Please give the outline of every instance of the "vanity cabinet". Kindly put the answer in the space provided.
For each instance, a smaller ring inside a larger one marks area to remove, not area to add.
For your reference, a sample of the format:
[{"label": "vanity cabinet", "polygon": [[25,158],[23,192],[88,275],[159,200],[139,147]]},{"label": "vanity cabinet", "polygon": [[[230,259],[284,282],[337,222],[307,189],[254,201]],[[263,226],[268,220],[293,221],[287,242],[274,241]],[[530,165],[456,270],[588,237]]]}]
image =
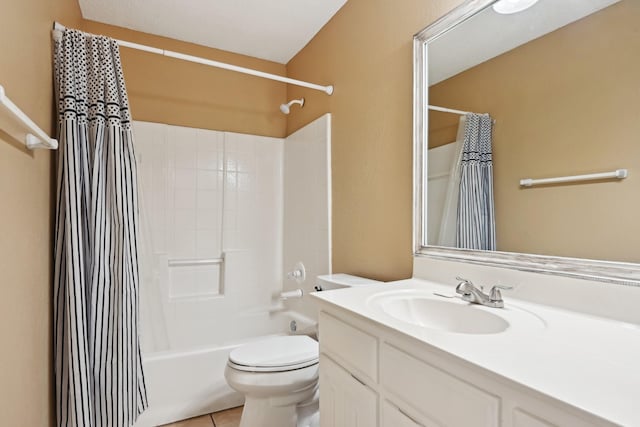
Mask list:
[{"label": "vanity cabinet", "polygon": [[436,421],[437,425],[491,427],[498,426],[500,417],[500,398],[478,387],[463,381],[448,373],[413,356],[397,347],[381,343],[380,386],[402,405],[416,408],[430,419]]},{"label": "vanity cabinet", "polygon": [[320,359],[320,418],[322,427],[550,427],[612,426],[612,424],[558,401],[474,366],[458,358],[449,355],[425,343],[343,309],[323,304],[319,319]]},{"label": "vanity cabinet", "polygon": [[399,408],[388,401],[383,402],[382,415],[382,422],[381,426],[385,427],[438,427],[434,424],[423,424],[418,422],[413,418],[408,415]]},{"label": "vanity cabinet", "polygon": [[321,365],[319,382],[322,396],[320,401],[321,411],[321,427],[371,427],[377,425],[378,394],[325,355],[321,355]]},{"label": "vanity cabinet", "polygon": [[[319,382],[321,393],[320,405],[321,417],[321,427],[374,427],[378,425],[378,394],[373,386],[377,381],[377,373],[378,365],[377,353],[378,339],[374,336],[363,331],[324,312],[320,314],[322,327],[321,336],[321,346],[324,350],[320,356],[320,375]],[[343,351],[349,347],[350,351]]]}]

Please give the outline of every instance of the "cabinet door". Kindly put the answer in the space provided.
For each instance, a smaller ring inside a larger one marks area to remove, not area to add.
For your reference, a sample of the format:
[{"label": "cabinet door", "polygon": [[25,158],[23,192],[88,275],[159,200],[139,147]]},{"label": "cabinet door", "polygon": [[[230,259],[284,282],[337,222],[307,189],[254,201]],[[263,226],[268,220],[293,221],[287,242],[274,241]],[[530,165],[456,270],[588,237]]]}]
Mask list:
[{"label": "cabinet door", "polygon": [[513,427],[556,427],[552,424],[547,422],[546,421],[527,413],[518,409],[513,412]]},{"label": "cabinet door", "polygon": [[319,380],[320,392],[320,427],[377,427],[378,398],[377,394],[324,354],[320,355],[320,376]]},{"label": "cabinet door", "polygon": [[410,417],[393,404],[387,401],[384,401],[382,409],[382,427],[436,427],[435,424],[420,421]]}]

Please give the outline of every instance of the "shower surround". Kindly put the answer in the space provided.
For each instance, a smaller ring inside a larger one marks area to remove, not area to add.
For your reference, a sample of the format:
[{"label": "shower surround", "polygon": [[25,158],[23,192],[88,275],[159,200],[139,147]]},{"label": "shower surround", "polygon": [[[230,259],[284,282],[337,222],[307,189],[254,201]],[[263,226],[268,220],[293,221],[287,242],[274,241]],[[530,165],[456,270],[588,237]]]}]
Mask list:
[{"label": "shower surround", "polygon": [[[313,290],[315,275],[330,273],[330,115],[326,115],[285,139],[189,128],[142,122],[133,122],[140,178],[142,243],[140,252],[142,285],[141,308],[143,362],[146,372],[150,406],[137,423],[137,427],[157,425],[242,404],[242,397],[227,386],[222,374],[229,352],[238,345],[267,336],[288,333],[291,320],[296,320],[300,331],[314,324],[316,315],[312,306],[303,300],[284,303],[277,298],[283,290],[300,287],[307,293]],[[305,282],[299,285],[284,278],[293,260],[304,262],[310,274]]]}]

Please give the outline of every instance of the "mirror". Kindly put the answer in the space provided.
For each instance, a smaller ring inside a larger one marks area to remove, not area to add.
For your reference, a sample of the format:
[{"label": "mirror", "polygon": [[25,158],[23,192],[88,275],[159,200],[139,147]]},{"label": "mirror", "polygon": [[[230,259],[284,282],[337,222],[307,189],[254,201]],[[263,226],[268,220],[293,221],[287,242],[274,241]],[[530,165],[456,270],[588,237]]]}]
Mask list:
[{"label": "mirror", "polygon": [[[640,263],[640,222],[637,218],[640,205],[640,109],[640,2],[633,0],[539,0],[526,10],[510,14],[498,13],[499,5],[516,1],[469,0],[415,37],[416,89],[415,124],[416,164],[415,190],[416,210],[416,253],[457,256],[469,254],[514,264],[516,253],[540,256],[526,259],[528,263],[566,263],[574,273],[577,264],[554,257]],[[577,178],[562,182],[521,185],[523,179],[561,178],[570,176]],[[625,264],[627,269],[636,270],[634,264]]]}]

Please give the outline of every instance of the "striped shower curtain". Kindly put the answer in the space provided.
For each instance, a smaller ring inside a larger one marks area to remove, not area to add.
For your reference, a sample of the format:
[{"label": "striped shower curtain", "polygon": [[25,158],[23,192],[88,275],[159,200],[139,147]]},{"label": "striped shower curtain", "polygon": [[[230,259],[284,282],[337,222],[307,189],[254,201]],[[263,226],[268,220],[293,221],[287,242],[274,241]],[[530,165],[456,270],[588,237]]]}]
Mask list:
[{"label": "striped shower curtain", "polygon": [[73,30],[66,30],[61,40],[56,42],[54,64],[56,93],[58,104],[58,136],[60,144],[57,168],[57,204],[55,238],[54,305],[54,364],[56,379],[56,409],[58,426],[131,426],[147,405],[139,342],[138,257],[137,239],[138,227],[136,164],[133,150],[129,108],[117,43],[111,39],[89,35]]},{"label": "striped shower curtain", "polygon": [[496,250],[495,221],[493,186],[492,139],[492,120],[489,115],[467,114],[465,128],[461,163],[460,186],[456,228],[456,247],[465,249],[486,250]]}]

